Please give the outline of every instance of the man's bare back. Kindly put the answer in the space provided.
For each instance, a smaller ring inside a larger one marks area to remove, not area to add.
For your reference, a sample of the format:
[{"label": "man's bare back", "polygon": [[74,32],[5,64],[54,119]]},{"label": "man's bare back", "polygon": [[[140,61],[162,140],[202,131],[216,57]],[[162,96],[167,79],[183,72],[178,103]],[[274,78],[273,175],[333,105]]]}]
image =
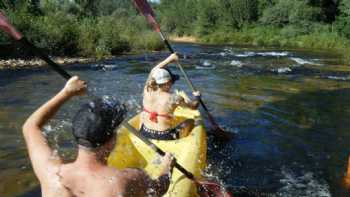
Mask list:
[{"label": "man's bare back", "polygon": [[110,168],[102,167],[99,169],[80,168],[77,170],[78,165],[72,164],[66,164],[61,167],[60,171],[57,176],[59,176],[59,184],[61,184],[70,196],[96,196],[114,197],[119,195],[124,197],[131,196],[147,196],[148,182],[147,176],[142,170],[134,169],[126,169],[122,171]]},{"label": "man's bare back", "polygon": [[125,111],[122,107],[118,106],[111,107],[99,101],[95,101],[83,106],[78,112],[73,121],[73,135],[79,145],[77,159],[72,163],[64,164],[59,156],[50,147],[45,137],[42,133],[42,127],[58,110],[61,106],[73,96],[85,94],[86,88],[86,84],[77,77],[74,77],[67,82],[65,88],[31,115],[23,126],[23,133],[27,146],[33,169],[41,184],[42,196],[51,197],[68,197],[72,196],[93,197],[124,197],[150,196],[160,196],[167,192],[170,182],[170,175],[174,162],[173,158],[170,154],[166,154],[161,164],[162,168],[160,175],[157,179],[153,180],[143,171],[138,169],[129,169],[119,170],[106,166],[106,160],[107,156],[114,147],[115,141],[115,127],[119,125],[124,118]]}]

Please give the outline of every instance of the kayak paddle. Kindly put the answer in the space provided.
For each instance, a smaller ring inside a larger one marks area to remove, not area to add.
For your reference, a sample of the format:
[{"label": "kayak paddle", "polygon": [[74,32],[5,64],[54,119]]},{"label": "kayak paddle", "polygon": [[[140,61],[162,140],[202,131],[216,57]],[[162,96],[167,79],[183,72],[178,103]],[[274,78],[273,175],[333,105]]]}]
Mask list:
[{"label": "kayak paddle", "polygon": [[[133,0],[135,6],[146,18],[148,22],[153,28],[156,32],[158,32],[161,38],[171,53],[172,53],[176,52],[174,50],[162,32],[160,28],[160,26],[157,22],[155,18],[155,15],[151,7],[147,1],[145,0]],[[207,115],[210,123],[211,123],[214,136],[223,141],[227,141],[231,139],[234,135],[232,133],[226,132],[217,124],[214,118],[211,114],[201,98],[199,98],[199,101]],[[178,61],[177,65],[184,77],[192,92],[196,91],[196,89],[193,84],[188,77],[182,66]]]},{"label": "kayak paddle", "polygon": [[[17,41],[21,43],[29,50],[33,51],[35,55],[39,57],[49,64],[53,69],[65,79],[67,80],[71,78],[71,75],[67,72],[60,66],[52,61],[49,57],[38,49],[33,45],[26,39],[24,37],[20,32],[19,33],[0,10],[0,29],[1,29],[8,34]],[[231,197],[232,195],[226,191],[224,187],[215,182],[206,180],[202,181],[197,180],[193,174],[176,162],[174,166],[188,178],[192,180],[196,185],[198,189],[198,192],[201,197]],[[124,126],[137,137],[152,148],[155,151],[163,157],[166,153],[159,148],[149,140],[140,134],[135,128],[131,126],[128,122],[124,121],[125,122],[121,124]]]},{"label": "kayak paddle", "polygon": [[35,55],[39,57],[43,60],[64,78],[67,80],[71,78],[71,76],[57,64],[54,62],[45,54],[39,49],[32,44],[18,31],[15,28],[8,20],[4,14],[0,11],[0,29],[1,29],[5,32],[11,37],[15,40],[17,41],[24,46],[24,47]]}]

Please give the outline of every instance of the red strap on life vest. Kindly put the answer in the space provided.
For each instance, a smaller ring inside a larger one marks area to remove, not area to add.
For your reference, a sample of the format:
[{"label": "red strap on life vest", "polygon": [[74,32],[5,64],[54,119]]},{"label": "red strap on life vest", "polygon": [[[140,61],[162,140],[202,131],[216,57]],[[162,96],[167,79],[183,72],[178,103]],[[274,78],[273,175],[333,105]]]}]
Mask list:
[{"label": "red strap on life vest", "polygon": [[159,116],[170,119],[173,118],[167,114],[159,114],[156,112],[150,111],[145,108],[144,109],[143,111],[148,113],[150,114],[150,118],[149,119],[153,122],[158,123],[158,119],[157,117]]}]

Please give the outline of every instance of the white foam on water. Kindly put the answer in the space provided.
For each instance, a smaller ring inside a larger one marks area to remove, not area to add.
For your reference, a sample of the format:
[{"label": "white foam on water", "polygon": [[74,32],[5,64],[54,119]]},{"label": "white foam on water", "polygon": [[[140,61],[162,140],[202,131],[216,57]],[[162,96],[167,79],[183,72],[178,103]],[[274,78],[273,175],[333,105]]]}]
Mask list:
[{"label": "white foam on water", "polygon": [[202,64],[204,66],[211,66],[212,65],[210,61],[208,60],[204,60]]},{"label": "white foam on water", "polygon": [[335,76],[327,76],[328,79],[337,80],[345,81],[350,80],[350,76],[343,77]]},{"label": "white foam on water", "polygon": [[103,70],[111,70],[118,67],[118,65],[114,64],[106,64],[104,65],[103,66]]},{"label": "white foam on water", "polygon": [[243,65],[241,61],[236,60],[232,60],[230,63],[230,65],[235,66],[239,68],[241,68]]},{"label": "white foam on water", "polygon": [[273,52],[246,52],[239,54],[235,54],[236,57],[246,57],[261,56],[268,57],[266,56],[277,57],[284,57],[289,55],[289,52],[275,52],[271,51]]},{"label": "white foam on water", "polygon": [[219,55],[224,57],[225,56],[228,54],[224,52],[220,52]]},{"label": "white foam on water", "polygon": [[281,57],[287,56],[290,54],[287,52],[260,52],[256,54],[258,54],[258,55],[262,56],[266,56]]},{"label": "white foam on water", "polygon": [[217,67],[208,60],[201,60],[201,65],[196,65],[195,68],[198,69],[214,69]]},{"label": "white foam on water", "polygon": [[290,59],[301,65],[309,64],[310,65],[321,65],[321,64],[313,62],[314,61],[306,60],[301,58],[291,57]]},{"label": "white foam on water", "polygon": [[290,197],[288,196],[309,197],[331,197],[330,189],[328,184],[327,184],[325,180],[320,179],[322,180],[316,178],[312,172],[306,172],[302,174],[304,175],[298,176],[290,170],[285,167],[282,167],[281,172],[283,176],[283,178],[279,180],[284,186],[277,191],[278,196],[283,196]]},{"label": "white foam on water", "polygon": [[215,65],[207,66],[202,66],[196,65],[195,67],[196,69],[209,70],[214,69],[217,67]]},{"label": "white foam on water", "polygon": [[226,48],[223,49],[225,52],[232,53],[232,49],[228,48]]},{"label": "white foam on water", "polygon": [[256,56],[256,53],[254,52],[245,52],[241,54],[235,54],[236,57],[251,57]]},{"label": "white foam on water", "polygon": [[287,67],[281,67],[283,68],[272,69],[273,72],[276,72],[280,74],[287,73],[291,72],[293,70],[291,68]]}]

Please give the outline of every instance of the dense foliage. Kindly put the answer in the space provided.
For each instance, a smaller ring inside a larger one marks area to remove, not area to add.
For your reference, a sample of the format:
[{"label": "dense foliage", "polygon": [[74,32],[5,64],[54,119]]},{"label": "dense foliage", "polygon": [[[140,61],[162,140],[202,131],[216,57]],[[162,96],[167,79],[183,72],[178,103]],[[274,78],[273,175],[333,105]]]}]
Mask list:
[{"label": "dense foliage", "polygon": [[349,38],[350,40],[350,0],[178,0],[174,1],[170,0],[161,0],[158,9],[161,19],[163,28],[170,32],[180,35],[193,35],[205,42],[220,43],[264,45],[290,47],[327,48],[337,49],[343,51],[350,49]]},{"label": "dense foliage", "polygon": [[[350,0],[175,0],[152,0],[153,4],[163,29],[168,33],[179,35],[190,35],[195,36],[204,42],[239,44],[250,44],[262,46],[301,47],[327,49],[334,49],[346,53],[350,48]],[[76,55],[102,57],[121,53],[132,50],[156,50],[162,48],[162,44],[156,34],[153,33],[147,25],[143,17],[138,15],[130,0],[1,0],[0,6],[9,16],[12,22],[31,40],[37,45],[48,50],[55,55]],[[0,33],[0,42],[4,43],[10,40]]]},{"label": "dense foliage", "polygon": [[[37,46],[48,50],[52,55],[87,56],[100,58],[134,50],[160,50],[163,46],[158,36],[149,29],[143,17],[138,14],[129,0],[102,0],[98,1],[90,0],[78,0],[74,1],[68,0],[4,0],[0,2],[0,6],[6,13],[15,26],[30,40]],[[8,37],[0,33],[0,42],[5,43],[11,41]]]}]

